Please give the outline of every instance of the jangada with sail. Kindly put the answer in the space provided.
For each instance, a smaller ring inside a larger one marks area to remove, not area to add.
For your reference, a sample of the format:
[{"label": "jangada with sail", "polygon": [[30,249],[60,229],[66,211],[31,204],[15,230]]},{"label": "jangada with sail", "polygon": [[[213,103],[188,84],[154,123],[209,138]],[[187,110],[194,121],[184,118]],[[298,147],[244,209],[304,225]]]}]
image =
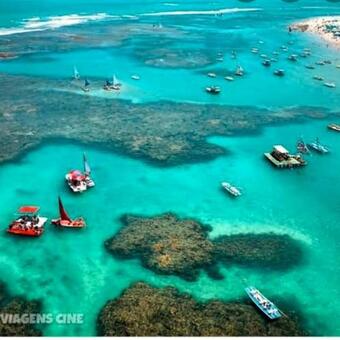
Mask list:
[{"label": "jangada with sail", "polygon": [[67,213],[64,207],[60,197],[58,197],[59,213],[59,217],[58,219],[54,219],[50,222],[55,225],[59,227],[72,228],[82,228],[86,226],[85,220],[82,217],[72,220]]},{"label": "jangada with sail", "polygon": [[67,183],[73,192],[82,192],[87,190],[87,189],[95,186],[95,184],[92,178],[91,177],[91,169],[88,162],[85,154],[83,155],[84,173],[79,170],[73,170],[66,174],[65,178],[67,182]]}]

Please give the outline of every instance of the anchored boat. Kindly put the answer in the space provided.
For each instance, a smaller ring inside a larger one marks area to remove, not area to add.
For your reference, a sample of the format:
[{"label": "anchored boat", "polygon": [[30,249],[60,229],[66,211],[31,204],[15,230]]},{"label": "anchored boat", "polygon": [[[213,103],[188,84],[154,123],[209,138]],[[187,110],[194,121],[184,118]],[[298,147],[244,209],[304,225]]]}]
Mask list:
[{"label": "anchored boat", "polygon": [[221,184],[223,188],[224,189],[230,194],[235,197],[241,196],[241,191],[236,187],[231,185],[230,183],[226,182],[222,182]]},{"label": "anchored boat", "polygon": [[95,184],[92,178],[91,177],[91,170],[89,165],[85,153],[83,156],[84,169],[84,173],[83,173],[79,170],[73,170],[66,174],[65,178],[67,182],[67,183],[73,192],[82,192],[87,190],[87,189],[95,186]]},{"label": "anchored boat", "polygon": [[216,86],[208,86],[210,87],[206,87],[206,92],[210,94],[219,94],[221,91],[220,87]]},{"label": "anchored boat", "polygon": [[50,222],[53,224],[60,227],[71,228],[82,228],[86,226],[85,220],[81,217],[78,218],[73,220],[71,219],[65,210],[60,197],[58,197],[59,213],[59,217],[58,219],[54,219]]},{"label": "anchored boat", "polygon": [[329,153],[329,149],[325,146],[320,143],[319,138],[315,138],[317,139],[313,142],[308,144],[309,147],[313,150],[319,153],[324,154]]},{"label": "anchored boat", "polygon": [[285,75],[285,71],[282,69],[278,69],[274,71],[274,75],[281,77],[283,77]]},{"label": "anchored boat", "polygon": [[12,234],[33,237],[37,237],[41,235],[44,231],[44,226],[48,218],[38,216],[38,212],[40,208],[36,206],[23,206],[19,208],[18,213],[20,216],[11,223],[8,228],[7,232]]},{"label": "anchored boat", "polygon": [[90,83],[87,78],[86,78],[84,82],[84,87],[83,85],[82,89],[84,92],[89,92],[90,90]]},{"label": "anchored boat", "polygon": [[73,79],[75,80],[79,80],[80,79],[80,75],[76,67],[74,65]]},{"label": "anchored boat", "polygon": [[235,75],[239,76],[243,76],[244,74],[244,69],[239,65],[236,70],[235,73]]},{"label": "anchored boat", "polygon": [[335,131],[340,132],[340,124],[337,124],[333,123],[331,124],[330,124],[326,127],[328,127],[328,129]]},{"label": "anchored boat", "polygon": [[245,290],[247,294],[255,305],[270,319],[273,320],[280,318],[283,315],[281,311],[277,308],[275,304],[268,299],[258,290],[254,287],[250,286],[250,287],[245,288]]},{"label": "anchored boat", "polygon": [[304,154],[309,154],[310,152],[310,151],[307,145],[301,137],[299,140],[298,138],[297,145],[297,151]]}]

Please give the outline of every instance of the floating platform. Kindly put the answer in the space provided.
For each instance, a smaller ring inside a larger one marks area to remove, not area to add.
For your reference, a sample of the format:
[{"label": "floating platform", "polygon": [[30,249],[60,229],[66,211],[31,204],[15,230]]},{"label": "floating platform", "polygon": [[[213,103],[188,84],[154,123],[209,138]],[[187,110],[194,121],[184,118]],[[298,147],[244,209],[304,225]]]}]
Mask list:
[{"label": "floating platform", "polygon": [[279,168],[294,168],[306,165],[308,163],[299,155],[290,155],[288,151],[283,146],[279,145],[275,145],[272,152],[264,153],[264,156],[275,166]]}]

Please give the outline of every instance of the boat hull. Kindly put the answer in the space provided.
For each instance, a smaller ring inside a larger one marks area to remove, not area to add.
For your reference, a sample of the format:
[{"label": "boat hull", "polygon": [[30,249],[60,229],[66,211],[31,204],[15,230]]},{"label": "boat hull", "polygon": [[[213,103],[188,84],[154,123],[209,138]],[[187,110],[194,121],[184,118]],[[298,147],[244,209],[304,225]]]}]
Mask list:
[{"label": "boat hull", "polygon": [[72,221],[62,220],[59,218],[60,219],[55,219],[51,221],[51,223],[58,227],[67,228],[80,229],[85,227],[86,225],[84,219],[80,218]]}]

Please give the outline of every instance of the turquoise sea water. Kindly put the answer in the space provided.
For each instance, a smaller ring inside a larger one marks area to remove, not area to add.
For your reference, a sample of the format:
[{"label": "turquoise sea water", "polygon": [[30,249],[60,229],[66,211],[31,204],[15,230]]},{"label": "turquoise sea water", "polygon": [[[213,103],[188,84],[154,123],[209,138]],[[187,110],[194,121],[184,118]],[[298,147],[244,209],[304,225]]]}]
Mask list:
[{"label": "turquoise sea water", "polygon": [[[96,149],[86,148],[97,186],[83,195],[75,196],[68,191],[63,179],[64,172],[81,165],[82,146],[60,143],[44,145],[15,161],[0,166],[0,220],[3,230],[13,217],[13,213],[20,204],[39,204],[42,208],[42,214],[51,218],[57,215],[57,197],[60,193],[71,216],[85,215],[89,227],[78,232],[57,230],[49,225],[43,237],[35,240],[19,239],[0,232],[0,277],[5,278],[11,292],[42,300],[44,311],[50,313],[85,313],[84,325],[48,325],[44,330],[45,335],[94,335],[97,313],[107,300],[115,297],[133,281],[142,280],[161,286],[171,284],[201,300],[216,298],[231,300],[244,297],[243,287],[248,283],[260,287],[268,296],[275,295],[282,301],[295,300],[306,321],[304,326],[315,335],[340,335],[340,272],[338,264],[339,249],[340,189],[339,185],[340,145],[339,135],[326,130],[329,120],[311,121],[305,123],[268,127],[258,136],[226,137],[211,137],[211,141],[226,147],[232,154],[207,163],[159,169],[131,159]],[[202,103],[237,104],[284,108],[294,105],[320,106],[334,110],[339,109],[340,70],[334,67],[339,61],[339,52],[328,47],[317,38],[299,34],[289,36],[286,31],[287,24],[296,19],[318,15],[339,14],[340,10],[336,3],[318,0],[289,3],[263,0],[244,3],[237,1],[208,3],[201,1],[176,1],[168,3],[103,1],[95,4],[91,1],[68,2],[27,0],[19,1],[0,1],[0,29],[25,29],[23,20],[35,17],[44,22],[50,22],[51,16],[107,14],[112,15],[139,15],[138,22],[155,23],[184,30],[190,35],[199,32],[200,39],[191,42],[195,48],[224,52],[225,60],[210,67],[195,69],[162,69],[144,65],[134,54],[135,49],[148,42],[153,46],[156,42],[132,37],[122,48],[73,49],[67,52],[48,50],[13,60],[0,62],[0,72],[54,78],[68,79],[75,64],[83,75],[97,79],[116,73],[127,89],[119,96],[136,102],[155,101],[162,99]],[[212,237],[222,234],[271,231],[288,234],[301,241],[305,249],[304,263],[286,272],[252,270],[239,267],[221,268],[225,280],[215,281],[202,273],[197,282],[189,283],[175,277],[159,276],[141,267],[138,261],[119,261],[104,252],[103,242],[121,227],[119,217],[125,213],[151,215],[172,211],[184,217],[193,217],[213,226]],[[308,156],[308,166],[302,169],[277,171],[268,165],[262,157],[263,152],[270,150],[273,144],[283,143],[293,152],[296,140],[302,134],[307,141],[318,137],[333,150],[329,156]],[[258,46],[263,53],[270,53],[292,39],[289,54],[308,46],[313,52],[312,58],[292,64],[286,60],[286,55],[281,55],[277,67],[286,68],[287,76],[282,79],[276,78],[260,64],[260,57],[250,54],[251,47]],[[211,69],[234,69],[239,62],[247,70],[246,76],[230,84],[219,78],[212,82],[222,85],[223,93],[218,97],[210,97],[201,90],[213,81],[203,75]],[[174,11],[203,11],[225,8],[259,8],[261,11],[228,13],[221,17],[201,14],[147,17],[143,13]],[[220,183],[224,179],[242,187],[244,194],[239,200],[232,200],[220,190]],[[338,89],[329,89],[311,79],[314,73],[321,73],[328,80],[338,82]],[[331,59],[333,63],[312,72],[303,66],[321,59]],[[89,21],[78,26],[88,33],[95,22]],[[232,49],[238,50],[238,61],[230,59]],[[143,78],[134,83],[129,76],[136,73]],[[177,49],[187,48],[187,41],[176,44]],[[15,35],[1,35],[2,39],[15,39]],[[122,18],[122,24],[130,24],[132,19]],[[90,95],[104,95],[99,91],[93,91]],[[32,32],[20,33],[29,36]],[[101,25],[111,24],[109,20]]]}]

